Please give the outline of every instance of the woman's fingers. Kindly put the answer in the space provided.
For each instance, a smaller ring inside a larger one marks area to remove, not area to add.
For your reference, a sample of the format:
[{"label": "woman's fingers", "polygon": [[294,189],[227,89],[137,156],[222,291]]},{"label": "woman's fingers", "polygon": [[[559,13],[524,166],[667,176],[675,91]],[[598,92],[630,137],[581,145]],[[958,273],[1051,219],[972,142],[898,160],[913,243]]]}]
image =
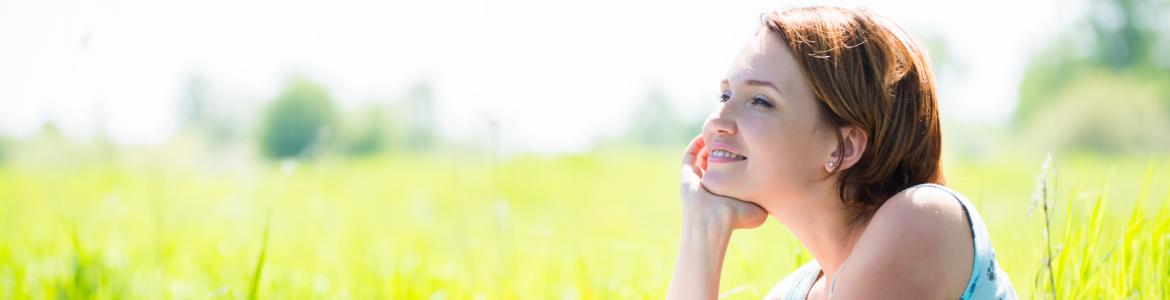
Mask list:
[{"label": "woman's fingers", "polygon": [[696,164],[699,168],[705,172],[708,166],[708,158],[710,153],[709,152],[708,148],[704,147],[700,151],[697,158],[697,164]]},{"label": "woman's fingers", "polygon": [[[730,214],[729,218],[731,226],[736,229],[743,228],[755,228],[763,224],[768,216],[767,211],[755,203],[737,199],[712,193],[699,183],[696,182],[689,186],[684,185],[684,198],[690,197],[711,206],[706,207],[723,207],[728,210],[723,210]],[[717,211],[719,210],[701,209],[704,211]]]},{"label": "woman's fingers", "polygon": [[683,159],[682,163],[686,165],[691,165],[695,164],[697,156],[699,155],[701,150],[705,147],[704,143],[700,135],[692,140],[687,148],[684,152]]},{"label": "woman's fingers", "polygon": [[692,141],[684,152],[682,163],[684,167],[684,171],[689,171],[697,176],[701,176],[704,168],[700,167],[700,159],[703,159],[702,163],[705,164],[705,145],[700,135],[695,138]]},{"label": "woman's fingers", "polygon": [[763,224],[766,220],[768,214],[762,207],[754,203],[731,198],[730,199],[735,207],[736,219],[738,221],[735,227],[748,229],[755,228]]}]

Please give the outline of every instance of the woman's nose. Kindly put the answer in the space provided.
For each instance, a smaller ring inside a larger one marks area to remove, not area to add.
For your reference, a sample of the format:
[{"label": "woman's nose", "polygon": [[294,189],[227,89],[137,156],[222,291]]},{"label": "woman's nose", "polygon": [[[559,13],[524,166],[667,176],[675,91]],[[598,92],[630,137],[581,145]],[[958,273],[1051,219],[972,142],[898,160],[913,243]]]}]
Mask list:
[{"label": "woman's nose", "polygon": [[734,119],[729,110],[725,108],[720,108],[708,118],[704,128],[707,133],[711,135],[732,135],[736,133],[737,129]]}]

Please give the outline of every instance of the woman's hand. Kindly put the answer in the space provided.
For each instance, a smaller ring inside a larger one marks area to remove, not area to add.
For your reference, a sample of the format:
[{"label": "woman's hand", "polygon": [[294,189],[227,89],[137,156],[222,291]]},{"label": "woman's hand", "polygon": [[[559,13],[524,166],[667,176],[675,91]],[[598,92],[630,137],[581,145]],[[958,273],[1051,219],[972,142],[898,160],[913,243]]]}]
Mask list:
[{"label": "woman's hand", "polygon": [[716,227],[708,229],[724,229],[729,231],[734,229],[758,227],[766,221],[767,213],[764,209],[753,203],[713,194],[702,185],[701,179],[707,168],[707,159],[709,154],[701,135],[693,140],[684,153],[682,163],[681,193],[684,223],[698,223]]},{"label": "woman's hand", "polygon": [[717,299],[721,269],[732,230],[740,228],[754,228],[762,224],[766,219],[767,213],[756,204],[713,194],[702,186],[701,179],[706,170],[707,162],[707,151],[701,136],[694,139],[684,153],[682,164],[682,173],[681,194],[683,211],[682,232],[676,266],[668,292],[668,299]]}]

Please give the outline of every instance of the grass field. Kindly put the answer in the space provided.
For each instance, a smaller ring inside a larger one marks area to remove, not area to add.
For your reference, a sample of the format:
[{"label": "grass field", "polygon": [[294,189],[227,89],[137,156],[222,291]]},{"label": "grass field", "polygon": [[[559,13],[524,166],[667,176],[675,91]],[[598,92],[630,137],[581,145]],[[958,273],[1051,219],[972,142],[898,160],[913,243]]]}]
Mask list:
[{"label": "grass field", "polygon": [[[670,279],[677,245],[679,218],[677,150],[597,152],[585,155],[529,156],[495,160],[469,155],[394,155],[358,160],[326,159],[300,163],[177,164],[164,157],[82,164],[10,164],[0,168],[0,299],[36,299],[297,299],[301,298],[368,299],[663,298]],[[1043,157],[978,161],[947,161],[949,184],[975,202],[987,222],[1002,266],[1023,298],[1100,299],[1170,299],[1170,208],[1167,204],[1170,162],[1167,158],[1101,159],[1086,157],[1057,158],[1054,172],[1047,172],[1048,215],[1041,200],[1030,212]],[[785,274],[811,258],[779,223],[770,219],[764,227],[734,233],[724,268],[721,292],[728,299],[759,299]]]}]

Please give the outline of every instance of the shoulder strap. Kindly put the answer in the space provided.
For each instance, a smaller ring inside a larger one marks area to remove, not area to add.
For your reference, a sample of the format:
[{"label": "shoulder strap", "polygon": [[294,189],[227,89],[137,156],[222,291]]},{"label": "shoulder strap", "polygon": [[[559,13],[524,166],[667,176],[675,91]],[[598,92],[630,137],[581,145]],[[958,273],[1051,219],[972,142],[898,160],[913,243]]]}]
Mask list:
[{"label": "shoulder strap", "polygon": [[820,273],[821,269],[818,263],[814,260],[812,260],[802,266],[792,273],[787,276],[771,290],[765,298],[766,299],[798,300],[802,300],[806,299],[808,294]]},{"label": "shoulder strap", "polygon": [[988,267],[992,262],[994,255],[983,219],[968,200],[960,194],[944,186],[931,183],[923,183],[914,187],[925,186],[937,188],[945,191],[953,196],[961,205],[966,215],[971,235],[973,239],[973,261],[972,272],[967,286],[961,299],[970,299],[975,290],[975,287],[981,275],[983,270],[996,271]]}]

